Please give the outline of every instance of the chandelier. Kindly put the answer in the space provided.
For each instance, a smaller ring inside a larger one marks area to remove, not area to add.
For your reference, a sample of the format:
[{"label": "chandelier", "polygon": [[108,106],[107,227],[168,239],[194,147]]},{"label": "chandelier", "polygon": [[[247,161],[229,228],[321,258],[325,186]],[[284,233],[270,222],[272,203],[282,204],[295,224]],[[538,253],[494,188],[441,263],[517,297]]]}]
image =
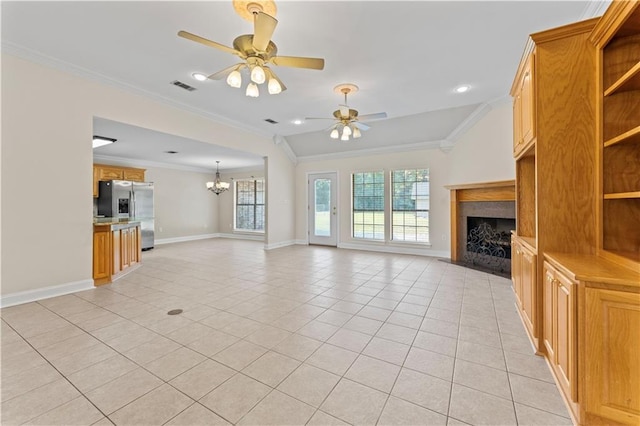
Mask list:
[{"label": "chandelier", "polygon": [[216,167],[215,182],[207,182],[206,185],[207,189],[218,195],[223,192],[228,190],[230,187],[230,183],[221,181],[220,177],[219,168],[219,162],[221,161],[216,161],[217,165]]}]

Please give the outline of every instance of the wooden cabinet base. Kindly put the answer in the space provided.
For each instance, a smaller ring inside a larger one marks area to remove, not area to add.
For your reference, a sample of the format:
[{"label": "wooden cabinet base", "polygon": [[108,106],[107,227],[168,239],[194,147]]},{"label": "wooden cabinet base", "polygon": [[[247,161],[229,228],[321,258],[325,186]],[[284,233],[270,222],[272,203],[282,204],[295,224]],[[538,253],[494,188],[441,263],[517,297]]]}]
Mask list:
[{"label": "wooden cabinet base", "polygon": [[98,286],[110,283],[132,272],[141,266],[141,233],[139,223],[123,224],[115,223],[117,224],[106,224],[94,225],[93,268],[93,273],[94,285]]}]

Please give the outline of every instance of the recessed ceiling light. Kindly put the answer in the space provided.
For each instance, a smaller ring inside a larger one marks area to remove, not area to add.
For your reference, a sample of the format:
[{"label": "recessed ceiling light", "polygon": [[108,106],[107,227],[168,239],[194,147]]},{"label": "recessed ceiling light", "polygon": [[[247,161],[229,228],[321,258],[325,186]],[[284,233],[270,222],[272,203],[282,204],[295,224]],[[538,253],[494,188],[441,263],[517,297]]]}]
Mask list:
[{"label": "recessed ceiling light", "polygon": [[208,77],[205,75],[201,73],[192,73],[192,77],[197,80],[199,81],[203,81],[207,80]]},{"label": "recessed ceiling light", "polygon": [[303,120],[299,119],[296,119],[291,122],[295,125],[299,125],[303,124]]},{"label": "recessed ceiling light", "polygon": [[467,92],[470,88],[470,86],[468,85],[460,85],[462,86],[458,86],[455,90],[456,93],[462,93]]}]

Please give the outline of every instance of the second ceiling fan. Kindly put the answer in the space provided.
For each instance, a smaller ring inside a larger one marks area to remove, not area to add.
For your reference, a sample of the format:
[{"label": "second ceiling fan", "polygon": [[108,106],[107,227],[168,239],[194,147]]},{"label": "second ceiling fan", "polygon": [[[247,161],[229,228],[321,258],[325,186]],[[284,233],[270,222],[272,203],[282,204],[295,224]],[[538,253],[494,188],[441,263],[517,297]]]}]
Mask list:
[{"label": "second ceiling fan", "polygon": [[208,76],[209,79],[218,80],[225,78],[228,84],[235,88],[240,88],[242,84],[242,77],[240,71],[248,67],[251,80],[246,90],[246,95],[250,97],[259,97],[258,85],[266,82],[269,94],[278,94],[287,88],[267,64],[272,64],[278,66],[322,70],[324,66],[324,59],[318,58],[283,56],[277,56],[277,46],[270,40],[273,34],[278,22],[274,17],[264,12],[263,6],[257,2],[237,2],[247,9],[242,11],[241,16],[253,19],[254,27],[254,34],[239,35],[233,42],[233,48],[185,31],[179,31],[178,36],[239,56],[243,61]]},{"label": "second ceiling fan", "polygon": [[359,115],[358,111],[349,107],[347,103],[347,94],[358,92],[358,86],[349,83],[339,85],[334,88],[334,92],[344,95],[344,104],[339,105],[339,109],[333,112],[333,118],[329,118],[307,117],[306,120],[324,119],[337,121],[328,129],[331,129],[330,136],[333,140],[339,138],[343,141],[349,141],[350,137],[357,138],[361,138],[361,131],[366,131],[371,127],[361,122],[364,121],[386,118],[387,116],[386,112],[374,113],[373,114]]}]

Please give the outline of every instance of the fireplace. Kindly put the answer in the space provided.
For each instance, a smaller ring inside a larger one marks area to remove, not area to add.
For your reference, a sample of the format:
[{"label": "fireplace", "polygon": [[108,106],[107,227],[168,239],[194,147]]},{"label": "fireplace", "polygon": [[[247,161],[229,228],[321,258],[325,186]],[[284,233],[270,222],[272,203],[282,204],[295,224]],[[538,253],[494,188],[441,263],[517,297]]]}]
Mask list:
[{"label": "fireplace", "polygon": [[464,262],[481,267],[485,267],[503,273],[510,271],[511,255],[511,231],[515,229],[515,219],[505,218],[495,218],[467,216],[467,226],[466,243],[463,250],[463,256]]},{"label": "fireplace", "polygon": [[511,256],[510,243],[511,231],[515,229],[515,181],[501,181],[494,182],[447,186],[451,193],[451,262],[461,265],[483,270],[505,276],[510,276],[511,266]]}]

